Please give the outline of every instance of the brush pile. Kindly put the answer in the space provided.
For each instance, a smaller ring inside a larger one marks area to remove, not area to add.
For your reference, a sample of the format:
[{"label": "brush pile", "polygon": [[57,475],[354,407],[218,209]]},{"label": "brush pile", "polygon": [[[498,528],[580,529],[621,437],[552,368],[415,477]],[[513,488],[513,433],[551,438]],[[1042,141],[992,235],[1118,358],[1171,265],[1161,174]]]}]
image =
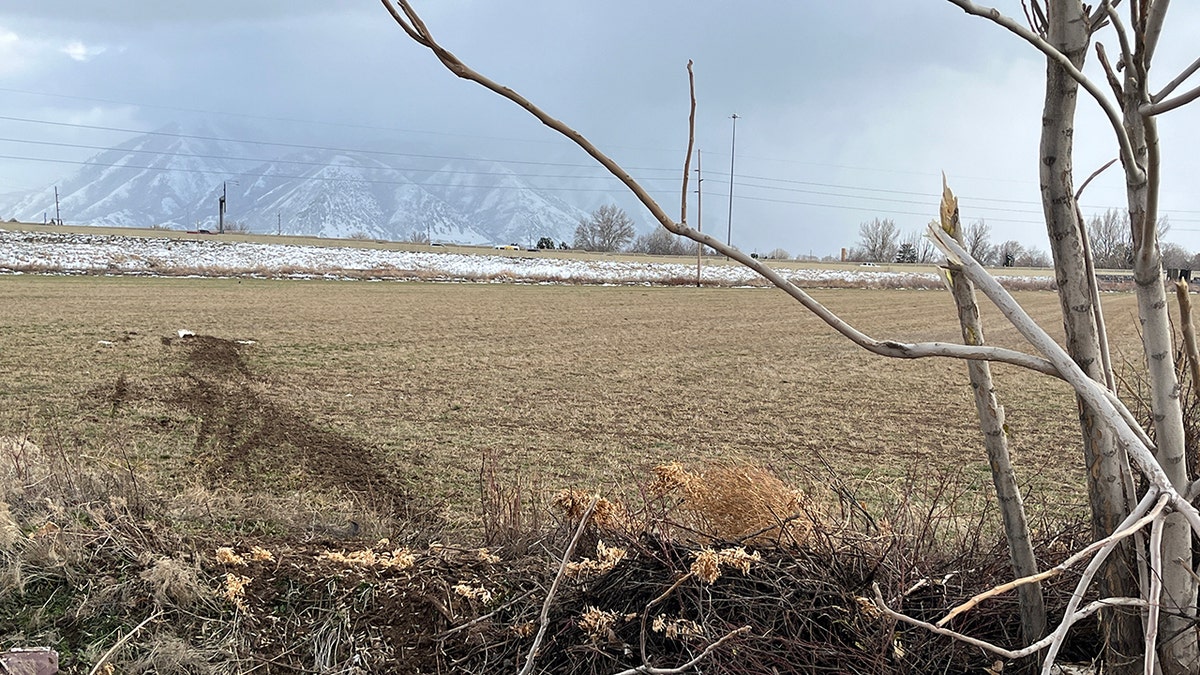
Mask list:
[{"label": "brush pile", "polygon": [[[525,665],[538,634],[544,606],[548,620],[530,673],[615,673],[647,664],[661,669],[684,665],[723,637],[734,634],[702,659],[703,673],[975,672],[994,667],[995,658],[974,648],[888,620],[869,600],[877,583],[892,606],[933,621],[958,603],[1011,577],[1003,544],[940,517],[913,502],[884,515],[822,507],[757,466],[718,466],[699,473],[668,464],[644,488],[650,508],[631,509],[619,502],[577,492],[560,493],[541,532],[522,532],[518,555],[499,541],[487,547],[417,542],[415,533],[375,541],[292,533],[219,542],[202,532],[187,533],[166,495],[140,493],[137,507],[129,505],[129,477],[7,485],[0,512],[0,647],[52,645],[67,672],[179,673],[302,672],[335,673],[516,673]],[[999,644],[1018,645],[1016,601],[1004,595],[956,619],[954,628]],[[1040,554],[1048,567],[1080,543],[1086,532],[1075,526],[1042,536]],[[6,461],[38,460],[37,447],[25,439],[5,439]],[[1077,629],[1075,658],[1087,659],[1096,642],[1094,623]],[[1071,578],[1045,588],[1052,616],[1065,605]],[[576,553],[563,564],[561,554],[576,533]],[[555,597],[546,598],[557,575],[563,577]],[[584,524],[579,521],[594,500],[594,509]]]}]

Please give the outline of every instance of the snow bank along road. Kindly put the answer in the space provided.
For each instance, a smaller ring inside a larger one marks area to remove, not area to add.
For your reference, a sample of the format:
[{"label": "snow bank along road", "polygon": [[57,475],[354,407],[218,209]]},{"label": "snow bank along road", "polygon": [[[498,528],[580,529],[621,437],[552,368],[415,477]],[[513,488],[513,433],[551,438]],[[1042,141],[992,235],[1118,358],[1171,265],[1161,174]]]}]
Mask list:
[{"label": "snow bank along road", "polygon": [[[599,284],[679,284],[695,280],[695,266],[678,263],[565,259],[555,258],[550,250],[525,257],[389,250],[239,242],[0,230],[0,274],[38,273],[49,274],[78,274],[236,276],[351,279],[408,279]],[[863,270],[786,269],[786,276],[804,285],[927,287],[941,284],[932,266],[928,271],[898,272]],[[739,265],[706,265],[702,271],[705,284],[740,285],[761,282],[757,274]]]}]

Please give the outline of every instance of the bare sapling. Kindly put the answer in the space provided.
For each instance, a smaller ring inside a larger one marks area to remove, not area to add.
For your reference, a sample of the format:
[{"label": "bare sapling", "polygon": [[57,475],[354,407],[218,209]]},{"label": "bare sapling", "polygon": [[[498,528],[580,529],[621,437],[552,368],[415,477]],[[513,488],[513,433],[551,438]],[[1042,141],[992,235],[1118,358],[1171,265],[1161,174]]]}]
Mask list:
[{"label": "bare sapling", "polygon": [[[968,373],[1007,541],[1011,566],[1016,577],[1030,577],[1039,573],[1022,497],[1008,448],[1004,408],[998,401],[988,361],[972,361],[967,363]],[[973,285],[955,265],[948,265],[947,272],[961,327],[964,344],[981,345],[986,342]],[[1023,640],[1032,643],[1041,638],[1045,628],[1045,605],[1039,581],[1020,585],[1018,589]],[[940,211],[941,228],[962,245],[964,241],[957,200],[943,178],[943,193]]]}]

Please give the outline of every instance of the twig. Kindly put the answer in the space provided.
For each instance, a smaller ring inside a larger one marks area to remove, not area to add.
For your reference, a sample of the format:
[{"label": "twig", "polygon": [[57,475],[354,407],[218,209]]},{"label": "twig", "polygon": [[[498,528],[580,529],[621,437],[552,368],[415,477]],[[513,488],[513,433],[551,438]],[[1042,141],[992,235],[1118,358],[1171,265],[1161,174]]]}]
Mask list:
[{"label": "twig", "polygon": [[1198,70],[1200,70],[1200,58],[1197,58],[1174,79],[1159,92],[1151,97],[1152,102],[1157,103],[1162,100],[1172,92]]},{"label": "twig", "polygon": [[935,625],[944,626],[955,617],[977,606],[983,601],[1027,584],[1039,582],[1059,575],[1081,560],[1093,554],[1098,550],[1116,543],[1143,528],[1147,523],[1156,522],[1167,502],[1165,495],[1155,508],[1132,524],[1119,530],[1104,538],[1096,541],[1071,556],[1061,563],[1050,569],[996,586],[989,590],[975,596],[955,607]]},{"label": "twig", "polygon": [[[1044,649],[1051,643],[1057,633],[1053,633],[1019,650],[1010,650],[979,639],[914,618],[891,609],[884,600],[878,583],[873,583],[876,607],[886,615],[895,620],[925,629],[933,633],[953,638],[960,641],[986,650],[1009,659],[1019,659]],[[1072,624],[1102,609],[1114,606],[1130,606],[1141,607],[1146,605],[1145,601],[1139,598],[1109,598],[1102,600],[1097,600],[1078,610],[1070,618]]]},{"label": "twig", "polygon": [[1149,550],[1150,554],[1150,585],[1145,630],[1145,652],[1144,673],[1154,673],[1154,660],[1156,656],[1156,645],[1158,634],[1158,626],[1163,586],[1163,577],[1162,544],[1164,519],[1160,518],[1154,520],[1151,531]]},{"label": "twig", "polygon": [[1005,15],[995,8],[980,6],[969,0],[948,0],[953,4],[959,7],[969,14],[988,19],[1022,38],[1040,51],[1059,66],[1097,101],[1112,126],[1121,150],[1121,156],[1132,180],[1139,181],[1144,179],[1143,171],[1137,162],[1129,135],[1124,127],[1121,113],[1113,102],[1106,97],[1097,85],[1072,63],[1071,59],[1045,40]]},{"label": "twig", "polygon": [[616,673],[615,675],[677,675],[688,670],[710,655],[714,651],[727,641],[736,636],[749,632],[752,628],[747,625],[729,632],[724,636],[704,649],[701,653],[689,661],[679,666],[672,668],[655,668],[645,664]]},{"label": "twig", "polygon": [[645,605],[641,617],[639,636],[639,649],[643,664],[648,664],[649,660],[647,656],[646,647],[646,624],[650,609],[657,604],[665,599],[686,581],[695,575],[689,571],[674,582],[671,586],[658,596]]},{"label": "twig", "polygon": [[446,630],[434,636],[433,639],[440,640],[445,638],[452,634],[478,624],[492,617],[530,595],[535,591],[530,590],[505,603],[489,613],[475,618],[465,623]]},{"label": "twig", "polygon": [[1093,180],[1118,161],[1119,158],[1113,158],[1091,173],[1085,181],[1084,181],[1076,192],[1075,199],[1077,202],[1081,197],[1084,190],[1090,183]]},{"label": "twig", "polygon": [[690,58],[687,64],[690,98],[690,108],[688,122],[688,137],[687,152],[684,165],[681,193],[680,225],[687,226],[688,184],[690,171],[690,160],[694,149],[696,104],[693,62]]},{"label": "twig", "polygon": [[601,496],[595,495],[581,517],[579,525],[564,554],[555,578],[545,599],[539,618],[539,628],[527,657],[524,667],[519,671],[517,675],[527,675],[532,669],[538,651],[547,629],[549,609],[554,599],[568,564],[592,514]]},{"label": "twig", "polygon": [[1193,389],[1200,386],[1200,347],[1198,347],[1192,315],[1188,282],[1181,280],[1176,280],[1176,292],[1180,315],[1180,321]]},{"label": "twig", "polygon": [[115,651],[129,641],[137,632],[151,621],[161,615],[161,610],[155,612],[140,623],[128,633],[109,648],[100,658],[89,672],[89,675],[95,675],[108,660]]},{"label": "twig", "polygon": [[1142,105],[1139,109],[1139,113],[1148,117],[1164,113],[1187,104],[1195,100],[1200,97],[1200,85],[1190,90],[1173,98],[1157,102]]}]

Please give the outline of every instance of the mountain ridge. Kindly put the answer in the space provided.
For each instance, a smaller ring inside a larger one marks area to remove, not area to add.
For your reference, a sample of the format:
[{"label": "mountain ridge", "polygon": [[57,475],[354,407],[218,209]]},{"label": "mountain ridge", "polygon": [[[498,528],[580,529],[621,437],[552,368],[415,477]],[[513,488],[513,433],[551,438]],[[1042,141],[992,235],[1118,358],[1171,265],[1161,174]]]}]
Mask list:
[{"label": "mountain ridge", "polygon": [[[187,131],[173,123],[101,151],[57,183],[62,218],[68,222],[93,225],[140,227],[163,226],[175,229],[216,229],[219,197],[227,195],[226,225],[255,231],[343,238],[352,236],[402,241],[426,239],[448,243],[534,245],[541,237],[570,242],[579,219],[588,217],[587,211],[555,193],[555,189],[538,186],[502,162],[481,158],[449,158],[411,153],[381,153],[378,157],[363,151],[227,140],[209,126]],[[54,215],[54,186],[0,198],[0,217],[36,221]]]}]

